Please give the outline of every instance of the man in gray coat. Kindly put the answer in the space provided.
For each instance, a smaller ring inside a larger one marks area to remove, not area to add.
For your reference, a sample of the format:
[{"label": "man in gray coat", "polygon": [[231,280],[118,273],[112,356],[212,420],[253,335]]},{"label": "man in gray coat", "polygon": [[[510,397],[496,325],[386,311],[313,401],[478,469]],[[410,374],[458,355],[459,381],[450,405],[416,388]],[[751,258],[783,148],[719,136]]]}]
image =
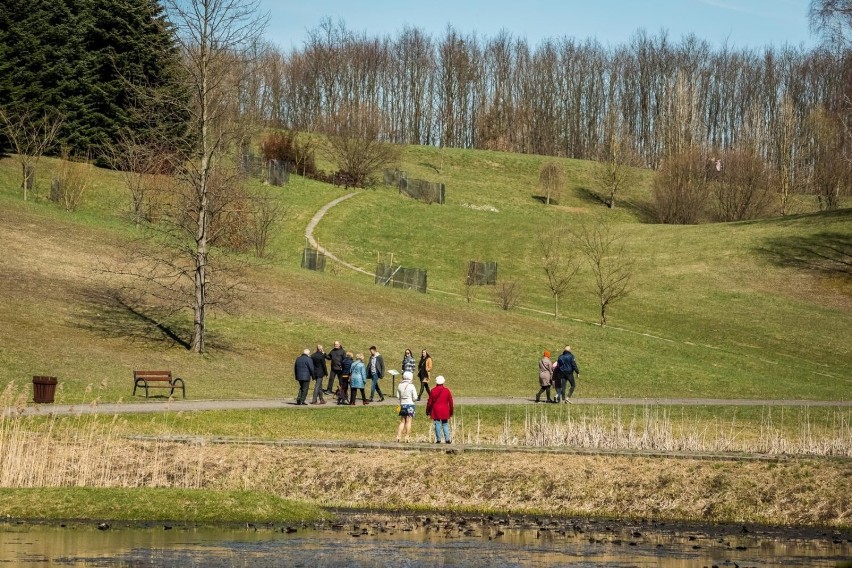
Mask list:
[{"label": "man in gray coat", "polygon": [[307,397],[311,379],[313,378],[315,372],[313,362],[311,358],[309,349],[304,349],[303,353],[295,359],[294,370],[295,379],[299,384],[299,392],[296,399],[296,405],[307,405],[305,401]]}]

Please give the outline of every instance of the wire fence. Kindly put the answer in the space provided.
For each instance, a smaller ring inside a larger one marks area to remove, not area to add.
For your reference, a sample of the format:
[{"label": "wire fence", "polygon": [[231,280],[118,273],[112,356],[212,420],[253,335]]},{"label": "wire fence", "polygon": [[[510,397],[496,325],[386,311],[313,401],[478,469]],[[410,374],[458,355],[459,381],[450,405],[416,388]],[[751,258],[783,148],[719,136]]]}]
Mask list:
[{"label": "wire fence", "polygon": [[427,290],[427,271],[423,269],[413,268],[406,268],[398,265],[382,263],[378,263],[375,272],[375,283],[384,286],[391,286],[395,288],[399,288],[412,289],[425,294]]},{"label": "wire fence", "polygon": [[496,285],[497,279],[497,262],[487,262],[469,261],[467,275],[469,284],[474,285]]},{"label": "wire fence", "polygon": [[322,272],[324,272],[326,258],[324,253],[320,250],[309,247],[305,247],[303,251],[301,263],[301,267],[307,269]]},{"label": "wire fence", "polygon": [[240,158],[240,171],[243,176],[247,178],[261,179],[267,183],[274,186],[281,186],[288,183],[290,174],[294,169],[294,165],[290,161],[276,160],[269,160],[265,162],[262,158],[251,154],[242,154]]},{"label": "wire fence", "polygon": [[445,204],[445,184],[441,183],[418,179],[408,179],[405,172],[400,170],[386,170],[384,173],[384,179],[385,183],[398,188],[399,192],[426,203],[432,203]]}]

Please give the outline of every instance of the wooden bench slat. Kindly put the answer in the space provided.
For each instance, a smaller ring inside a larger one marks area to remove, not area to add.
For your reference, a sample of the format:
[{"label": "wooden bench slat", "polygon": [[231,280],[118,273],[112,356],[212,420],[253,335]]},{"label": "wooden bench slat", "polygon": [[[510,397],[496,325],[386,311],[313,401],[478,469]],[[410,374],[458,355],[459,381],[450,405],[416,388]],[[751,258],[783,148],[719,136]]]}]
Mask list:
[{"label": "wooden bench slat", "polygon": [[[133,370],[134,382],[133,396],[135,396],[137,388],[144,388],[146,397],[148,399],[148,389],[153,388],[167,388],[171,389],[170,396],[173,395],[176,388],[180,388],[185,399],[185,382],[179,377],[172,378],[172,372],[167,370],[143,371]],[[167,383],[165,384],[148,384],[152,382],[159,383]]]}]

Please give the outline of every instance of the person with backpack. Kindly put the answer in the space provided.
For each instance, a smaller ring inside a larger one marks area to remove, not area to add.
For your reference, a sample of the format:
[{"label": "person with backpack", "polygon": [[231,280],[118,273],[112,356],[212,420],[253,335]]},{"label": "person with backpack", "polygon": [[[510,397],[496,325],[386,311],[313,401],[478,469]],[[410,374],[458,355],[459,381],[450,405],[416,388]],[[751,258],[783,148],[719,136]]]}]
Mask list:
[{"label": "person with backpack", "polygon": [[[566,345],[563,352],[558,359],[557,363],[562,379],[570,384],[570,389],[563,401],[572,404],[571,397],[575,389],[575,372],[578,379],[580,372],[575,357],[571,351],[570,345]],[[563,391],[564,393],[564,384]]]}]

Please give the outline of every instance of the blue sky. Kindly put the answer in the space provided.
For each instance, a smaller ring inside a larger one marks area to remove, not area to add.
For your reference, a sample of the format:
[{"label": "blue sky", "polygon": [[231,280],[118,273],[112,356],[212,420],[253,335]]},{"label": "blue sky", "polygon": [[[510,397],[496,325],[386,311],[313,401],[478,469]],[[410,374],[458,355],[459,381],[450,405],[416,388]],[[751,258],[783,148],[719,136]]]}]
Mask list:
[{"label": "blue sky", "polygon": [[727,41],[730,46],[760,48],[767,45],[779,46],[785,43],[810,47],[818,41],[809,33],[807,17],[809,0],[419,0],[312,0],[307,2],[291,0],[259,0],[271,17],[265,35],[267,39],[285,49],[302,46],[309,30],[315,28],[324,17],[344,21],[348,29],[374,36],[393,35],[407,25],[420,27],[435,36],[441,35],[449,23],[464,34],[476,31],[479,36],[495,36],[503,28],[516,37],[525,37],[532,46],[547,37],[597,38],[603,45],[615,45],[626,42],[636,30],[642,28],[653,34],[664,28],[674,41],[691,32],[718,47]]}]

